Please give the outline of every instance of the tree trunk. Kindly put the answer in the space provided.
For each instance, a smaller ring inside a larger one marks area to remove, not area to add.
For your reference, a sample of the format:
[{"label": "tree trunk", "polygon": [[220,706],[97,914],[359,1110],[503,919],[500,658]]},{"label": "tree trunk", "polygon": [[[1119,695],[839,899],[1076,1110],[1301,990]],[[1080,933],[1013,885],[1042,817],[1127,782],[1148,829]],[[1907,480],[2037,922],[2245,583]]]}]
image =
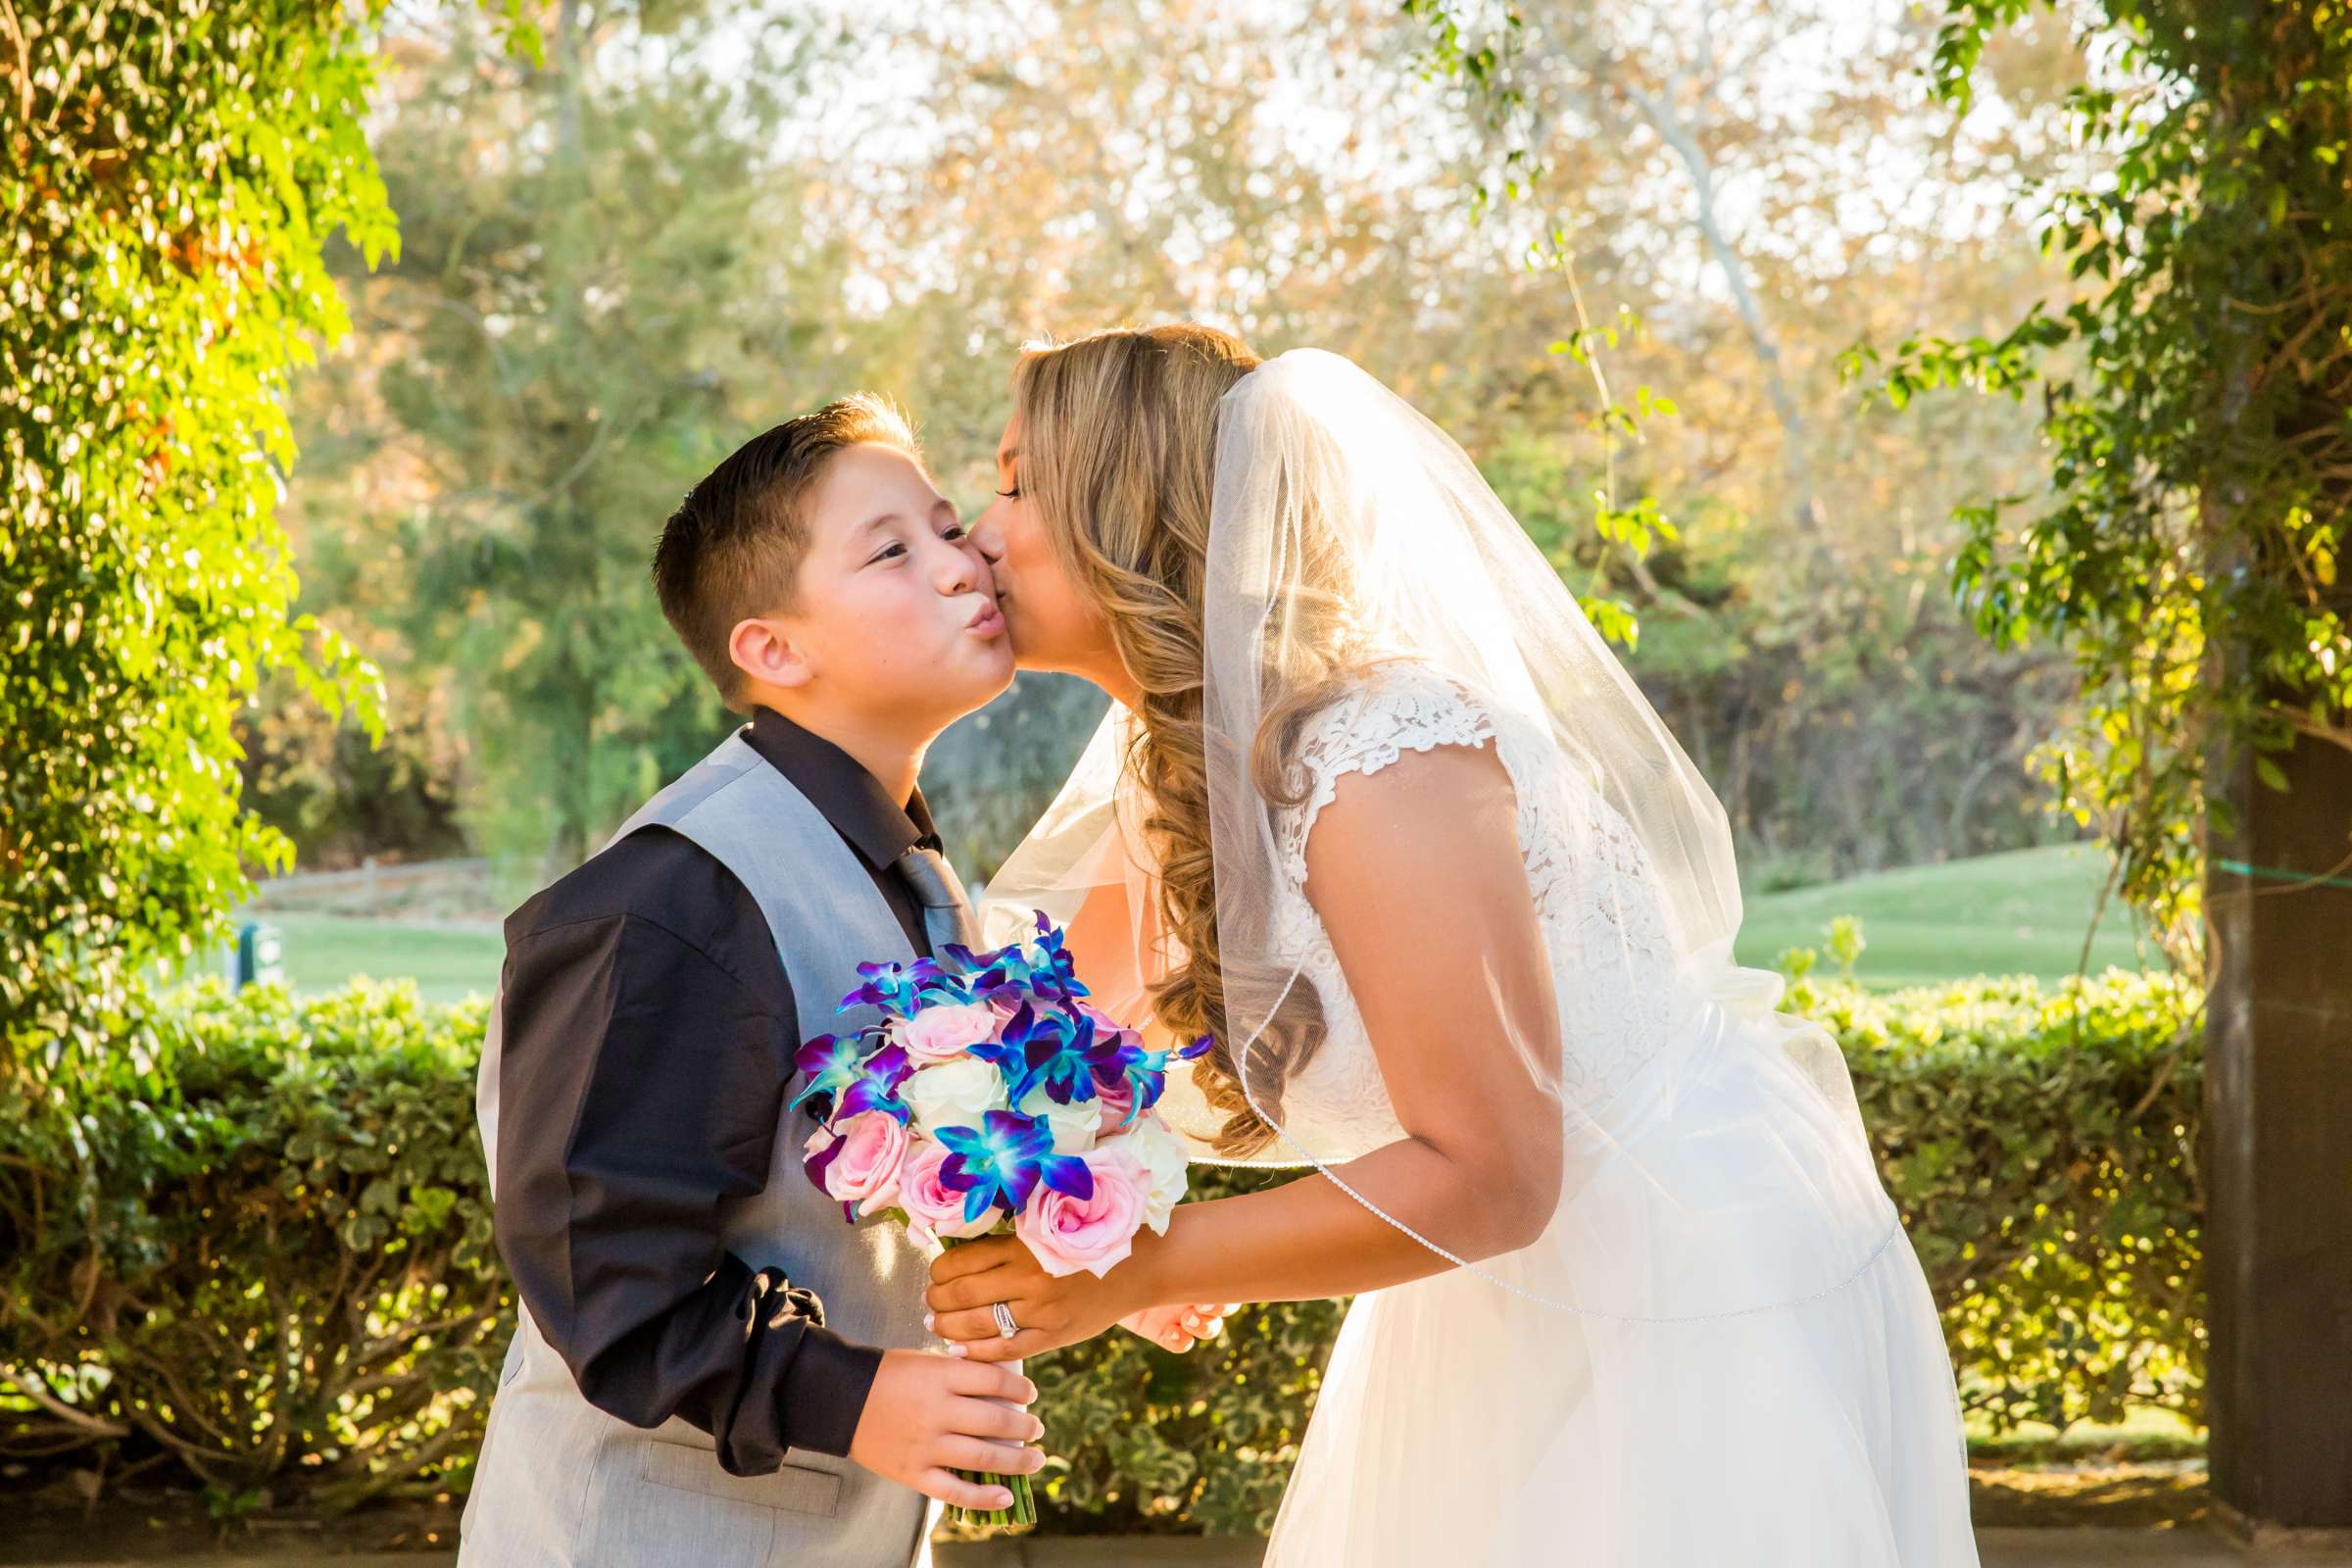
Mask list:
[{"label": "tree trunk", "polygon": [[2242,751],[2217,759],[2207,786],[2236,819],[2229,832],[2209,837],[2206,1119],[2209,1206],[2206,1218],[2212,1490],[2226,1522],[2258,1544],[2287,1544],[2320,1531],[2352,1545],[2352,874],[2343,863],[2352,847],[2352,751],[2308,737],[2277,760],[2291,786],[2284,794],[2261,784]]},{"label": "tree trunk", "polygon": [[1766,394],[1780,425],[1789,487],[1789,510],[1819,567],[1836,567],[1838,554],[1821,514],[1807,452],[1809,438],[1804,415],[1786,373],[1779,343],[1750,280],[1745,261],[1723,227],[1718,213],[1713,165],[1695,127],[1687,122],[1676,102],[1677,89],[1688,79],[1698,79],[1702,104],[1715,88],[1712,7],[1702,9],[1699,19],[1699,58],[1690,77],[1678,70],[1656,91],[1642,86],[1629,73],[1620,74],[1621,90],[1686,169],[1694,193],[1698,233],[1731,292],[1738,316],[1764,373]]}]

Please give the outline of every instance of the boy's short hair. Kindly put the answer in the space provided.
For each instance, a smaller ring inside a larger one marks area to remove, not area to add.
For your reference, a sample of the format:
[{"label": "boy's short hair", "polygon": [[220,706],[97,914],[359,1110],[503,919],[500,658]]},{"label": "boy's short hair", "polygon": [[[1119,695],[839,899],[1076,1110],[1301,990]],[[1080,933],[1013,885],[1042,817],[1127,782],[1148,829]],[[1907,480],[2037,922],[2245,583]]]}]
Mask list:
[{"label": "boy's short hair", "polygon": [[745,675],[728,654],[733,628],[745,618],[794,608],[799,574],[809,541],[805,502],[836,455],[853,444],[877,444],[900,451],[920,466],[921,452],[906,416],[885,396],[859,392],[794,418],[745,443],[690,490],[665,523],[653,560],[652,576],[664,616],[730,708],[740,708]]}]

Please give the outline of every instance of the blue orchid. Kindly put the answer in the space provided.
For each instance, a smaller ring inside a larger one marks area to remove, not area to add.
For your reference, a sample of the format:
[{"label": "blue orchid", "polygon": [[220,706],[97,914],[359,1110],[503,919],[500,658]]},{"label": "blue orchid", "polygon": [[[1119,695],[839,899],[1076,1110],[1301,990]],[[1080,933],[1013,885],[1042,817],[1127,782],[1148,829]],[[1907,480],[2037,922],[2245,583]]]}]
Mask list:
[{"label": "blue orchid", "polygon": [[1033,1091],[1041,1088],[1059,1105],[1096,1098],[1097,1032],[1093,1019],[1058,1008],[1039,1012],[1025,1004],[1002,1032],[1005,1047],[1020,1049],[1019,1075],[1010,1082],[1008,1094],[1015,1104],[1023,1102]]},{"label": "blue orchid", "polygon": [[1001,1203],[1010,1212],[1020,1213],[1039,1182],[1080,1201],[1093,1197],[1093,1174],[1082,1158],[1053,1154],[1053,1129],[1043,1120],[1004,1110],[991,1110],[984,1115],[982,1128],[940,1127],[936,1135],[950,1152],[940,1167],[939,1179],[948,1189],[965,1192],[964,1218],[974,1222],[993,1205]]},{"label": "blue orchid", "polygon": [[1036,916],[1038,933],[1034,941],[1016,943],[994,952],[971,956],[975,970],[972,976],[973,987],[983,1001],[1064,1003],[1090,993],[1075,976],[1074,961],[1065,949],[1063,934],[1040,911]]},{"label": "blue orchid", "polygon": [[1136,1114],[1152,1107],[1164,1093],[1166,1070],[1172,1062],[1194,1059],[1210,1050],[1214,1037],[1201,1036],[1188,1046],[1161,1051],[1145,1050],[1135,1035],[1125,1032],[1113,1037],[1109,1048],[1097,1052],[1096,1070],[1099,1082],[1106,1086],[1124,1079],[1132,1088],[1133,1104],[1126,1121],[1132,1121]]},{"label": "blue orchid", "polygon": [[891,962],[858,963],[857,969],[861,985],[842,999],[836,1011],[844,1011],[862,1005],[876,1006],[897,1017],[907,1017],[919,1004],[918,994],[920,979],[909,967]]},{"label": "blue orchid", "polygon": [[805,1082],[786,1109],[798,1109],[804,1102],[817,1097],[831,1097],[855,1082],[862,1069],[868,1047],[864,1035],[819,1036],[803,1045],[795,1054],[795,1066]]},{"label": "blue orchid", "polygon": [[858,1072],[842,1092],[835,1117],[841,1121],[864,1112],[878,1110],[891,1115],[903,1125],[910,1121],[911,1109],[896,1092],[915,1070],[905,1049],[889,1044],[864,1060]]},{"label": "blue orchid", "polygon": [[1027,1068],[1025,1037],[1015,1036],[1014,1031],[1023,1026],[1023,1017],[1033,1011],[1025,1002],[1021,1007],[1000,1032],[1005,1039],[999,1041],[981,1041],[965,1048],[966,1054],[994,1065],[1005,1082],[1008,1093]]},{"label": "blue orchid", "polygon": [[873,963],[858,965],[861,985],[843,999],[837,1011],[868,1005],[881,1007],[897,1017],[907,1017],[927,1005],[959,1005],[987,1000],[1004,988],[1008,977],[1000,953],[976,954],[959,944],[948,944],[933,957],[917,958],[906,964]]},{"label": "blue orchid", "polygon": [[1054,925],[1040,910],[1036,915],[1039,934],[1034,945],[1042,960],[1031,964],[1031,978],[1043,990],[1049,980],[1060,999],[1067,1000],[1088,996],[1090,990],[1076,979],[1074,958],[1066,950],[1064,933]]},{"label": "blue orchid", "polygon": [[1008,975],[1004,960],[1011,948],[978,953],[960,944],[947,944],[940,951],[940,956],[957,968],[956,980],[962,992],[959,1002],[984,1001],[1007,985]]}]

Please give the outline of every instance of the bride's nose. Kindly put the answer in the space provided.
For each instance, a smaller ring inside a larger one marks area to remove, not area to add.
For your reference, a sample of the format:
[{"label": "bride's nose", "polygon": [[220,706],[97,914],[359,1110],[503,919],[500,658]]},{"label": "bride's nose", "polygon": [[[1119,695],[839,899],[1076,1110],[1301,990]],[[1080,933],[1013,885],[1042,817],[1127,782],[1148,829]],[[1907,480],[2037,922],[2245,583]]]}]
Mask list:
[{"label": "bride's nose", "polygon": [[984,517],[971,529],[970,538],[979,553],[992,568],[1002,561],[1004,554],[1002,538],[995,525]]}]

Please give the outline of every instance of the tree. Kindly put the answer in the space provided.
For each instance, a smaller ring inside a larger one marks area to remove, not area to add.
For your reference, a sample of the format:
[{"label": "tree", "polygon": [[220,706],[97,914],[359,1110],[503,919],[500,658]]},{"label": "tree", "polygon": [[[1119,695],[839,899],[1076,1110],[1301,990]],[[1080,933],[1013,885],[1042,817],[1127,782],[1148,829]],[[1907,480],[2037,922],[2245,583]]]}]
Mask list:
[{"label": "tree", "polygon": [[[2070,805],[2117,845],[2126,892],[2160,914],[2185,958],[2200,933],[2211,985],[2205,1027],[2213,1479],[2218,1512],[2254,1538],[2352,1529],[2352,1445],[2341,1416],[2352,1391],[2339,1311],[2352,1291],[2352,996],[2343,940],[2352,907],[2352,591],[2338,571],[2352,511],[2352,19],[2336,0],[2212,5],[2190,0],[2111,0],[2082,12],[2082,42],[2106,68],[2072,97],[2080,136],[2110,156],[2102,176],[2034,192],[2045,244],[2068,259],[2079,292],[2054,310],[2036,305],[1999,336],[1918,336],[1901,345],[1878,384],[1898,405],[1922,388],[1959,384],[2017,397],[2037,387],[2050,461],[2045,495],[2000,497],[1974,507],[1955,575],[1988,637],[2057,641],[2076,662],[2085,722],[2050,752],[2050,772]],[[1940,94],[1965,107],[1989,39],[2033,11],[2032,0],[1952,0],[1934,60]]]},{"label": "tree", "polygon": [[[1902,30],[1834,54],[1843,72],[1811,121],[1754,74],[1814,48],[1800,29],[1772,51],[1721,50],[1696,137],[1722,193],[1717,223],[1763,304],[1805,438],[1814,505],[1845,566],[1818,581],[1769,385],[1691,217],[1687,168],[1620,99],[1559,95],[1531,196],[1475,213],[1466,198],[1486,155],[1476,118],[1408,72],[1424,32],[1386,0],[1270,10],[1208,0],[1085,0],[1025,12],[901,3],[858,8],[840,48],[810,50],[797,99],[754,164],[766,267],[747,273],[731,248],[667,252],[660,293],[681,330],[645,344],[607,325],[560,350],[545,306],[506,312],[480,281],[493,269],[532,300],[584,268],[557,252],[576,231],[524,214],[553,137],[544,82],[510,71],[478,73],[441,43],[402,42],[381,143],[410,242],[399,272],[356,285],[363,337],[311,381],[293,515],[309,595],[386,668],[393,750],[463,776],[476,825],[510,806],[495,841],[540,855],[556,840],[528,819],[584,778],[574,743],[514,706],[506,657],[549,652],[548,624],[610,627],[590,655],[622,677],[694,682],[641,595],[641,551],[666,498],[624,515],[602,475],[694,477],[672,443],[607,451],[582,488],[608,565],[592,593],[499,498],[546,487],[577,453],[499,423],[478,311],[518,378],[573,354],[567,386],[625,363],[651,387],[691,360],[720,383],[666,429],[722,450],[762,421],[856,385],[890,391],[912,409],[944,487],[974,510],[986,500],[1013,351],[1027,338],[1121,320],[1189,314],[1238,328],[1267,351],[1310,342],[1354,356],[1460,438],[1583,595],[1639,609],[1643,636],[1630,662],[1723,792],[1755,871],[1790,878],[2012,847],[2054,832],[2020,762],[2066,685],[2056,654],[1986,647],[1939,592],[1952,499],[2011,482],[2033,463],[2031,420],[2002,401],[1854,420],[1832,363],[1861,322],[1893,337],[1923,314],[2003,318],[2046,284],[2030,245],[1855,202],[1838,169],[1896,148],[1931,193],[1965,193],[1986,165],[2041,167],[2032,115],[1935,163],[1936,136],[1904,99]],[[936,803],[968,866],[983,871],[1005,851],[1085,731],[1085,707],[1027,680],[997,720],[942,744]],[[607,814],[707,744],[718,714],[690,704],[654,728],[610,706],[595,727]],[[257,722],[275,816],[321,835],[356,813],[308,793],[307,779],[355,779],[317,731]],[[674,37],[591,12],[593,104],[672,64]],[[1598,418],[1589,371],[1554,346],[1619,333],[1625,309],[1649,324],[1604,353],[1622,402],[1640,414],[1642,385],[1670,388],[1682,412],[1627,432]],[[1683,533],[1642,562],[1597,527],[1614,462],[1622,496],[1651,495]],[[590,195],[592,244],[696,215],[606,211],[628,187],[608,177]],[[2059,50],[2003,50],[2007,108],[2064,68]],[[1555,220],[1574,230],[1576,272],[1526,265]],[[1673,59],[1632,5],[1610,8],[1611,26]],[[741,199],[741,179],[713,173],[697,190],[706,209]],[[1741,39],[1778,13],[1719,0]],[[985,759],[1011,732],[1024,753],[1007,770]],[[656,161],[688,159],[650,119]],[[457,272],[439,266],[444,234],[466,239]],[[512,580],[483,566],[492,549],[515,554]],[[1570,284],[1587,296],[1592,332],[1579,333]],[[573,777],[530,783],[540,758]],[[784,323],[764,340],[725,323]]]},{"label": "tree", "polygon": [[[2046,132],[2053,99],[2076,69],[2060,38],[2034,37],[2000,52],[2002,122],[1954,130],[1915,101],[1907,83],[1923,36],[1899,7],[1763,6],[1723,0],[1576,10],[1412,0],[1420,69],[1456,87],[1461,118],[1484,132],[1483,205],[1543,215],[1598,313],[1630,308],[1651,330],[1604,348],[1616,379],[1665,387],[1682,413],[1633,443],[1620,462],[1681,532],[1620,587],[1643,633],[1627,661],[1715,785],[1741,835],[1743,868],[1767,882],[2009,848],[2042,834],[2020,763],[2065,691],[2059,661],[2045,649],[1981,649],[1947,598],[1928,591],[1952,543],[1935,500],[2010,479],[2031,462],[2030,422],[2003,412],[1938,409],[1933,432],[1853,416],[1834,367],[1858,322],[1914,322],[1920,314],[2003,317],[2049,282],[1986,202],[1997,175],[2049,169],[2064,145]],[[1514,509],[1572,573],[1598,558],[1585,520],[1542,500],[1577,489],[1555,457],[1511,442],[1513,462],[1493,475]]]},{"label": "tree", "polygon": [[[2012,645],[2046,637],[2073,656],[2084,704],[2081,727],[2046,754],[2047,774],[2072,811],[2103,828],[2118,849],[2125,894],[2153,911],[2185,962],[2193,960],[2208,831],[2229,832],[2236,807],[2207,791],[2208,763],[2218,747],[2250,747],[2254,771],[2274,789],[2287,787],[2279,758],[2301,742],[2352,749],[2352,628],[2338,572],[2352,494],[2352,19],[2340,7],[2280,1],[2245,6],[2115,3],[2092,12],[2082,42],[2110,62],[2105,77],[2070,95],[2079,137],[2108,154],[2096,178],[2034,191],[2044,248],[2066,258],[2080,293],[2053,310],[2038,302],[1999,335],[1912,335],[1885,363],[1865,345],[1851,368],[1878,367],[1874,388],[1898,409],[1926,388],[1962,386],[2020,399],[2038,384],[2049,463],[2047,503],[2009,493],[1971,506],[1954,577],[1985,636]],[[1934,57],[1939,96],[1965,109],[1988,41],[2034,10],[2030,0],[1955,0]]]},{"label": "tree", "polygon": [[392,217],[359,123],[369,75],[368,15],[330,0],[180,0],[159,7],[109,0],[59,0],[26,10],[0,0],[10,69],[0,86],[0,201],[10,234],[0,271],[0,450],[12,508],[0,547],[0,1052],[39,1070],[125,1043],[135,1057],[153,1043],[115,1037],[144,964],[189,956],[246,893],[251,868],[284,863],[287,843],[240,808],[231,720],[269,668],[295,670],[317,700],[369,707],[369,673],[311,620],[288,613],[295,584],[273,510],[292,449],[281,409],[289,368],[346,326],[320,249],[339,230],[372,260],[393,244]]},{"label": "tree", "polygon": [[393,614],[419,666],[402,674],[449,693],[469,742],[466,814],[487,843],[550,874],[570,868],[636,804],[707,748],[727,722],[707,681],[664,627],[647,574],[658,529],[688,486],[749,433],[840,391],[823,280],[804,287],[813,265],[797,216],[804,173],[775,159],[779,128],[805,80],[814,41],[804,25],[756,13],[717,20],[695,7],[564,3],[554,9],[544,70],[500,58],[481,28],[399,40],[400,86],[379,152],[405,226],[402,258],[358,287],[364,323],[388,349],[339,372],[327,389],[358,421],[337,444],[340,464],[304,490],[304,530],[344,596]]}]

